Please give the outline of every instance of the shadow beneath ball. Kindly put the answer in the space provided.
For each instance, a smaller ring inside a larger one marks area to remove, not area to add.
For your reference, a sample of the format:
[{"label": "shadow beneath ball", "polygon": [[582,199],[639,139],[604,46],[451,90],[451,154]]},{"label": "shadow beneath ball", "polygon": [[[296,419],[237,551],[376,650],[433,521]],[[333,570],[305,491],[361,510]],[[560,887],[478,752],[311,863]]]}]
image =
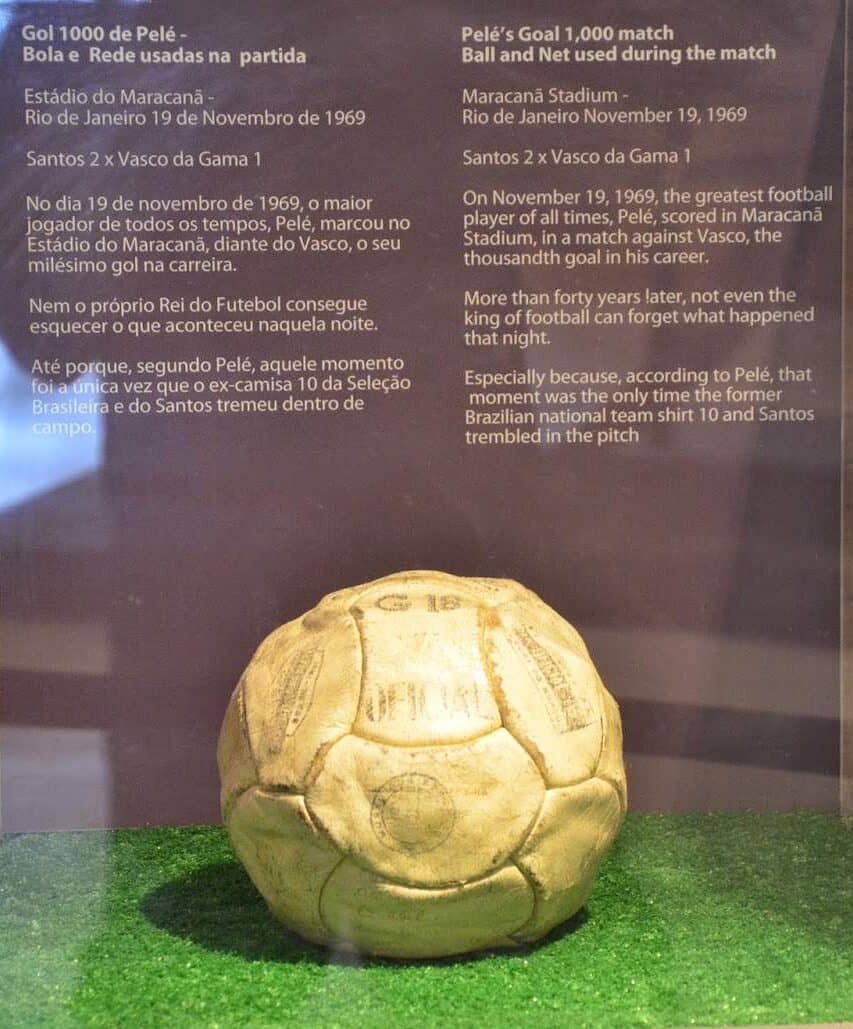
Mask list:
[{"label": "shadow beneath ball", "polygon": [[452,965],[476,962],[493,955],[509,959],[524,957],[577,930],[588,919],[585,908],[539,941],[516,948],[490,949],[468,954],[428,959],[396,959],[374,956],[355,951],[342,945],[325,948],[308,943],[286,929],[274,918],[240,864],[235,861],[209,864],[193,872],[164,884],[145,895],[140,903],[140,911],[149,922],[170,934],[187,939],[209,950],[233,954],[250,961],[274,961],[325,966],[332,964],[344,966],[381,965]]},{"label": "shadow beneath ball", "polygon": [[139,908],[148,921],[173,935],[188,939],[207,949],[237,955],[251,961],[274,961],[325,965],[329,962],[323,949],[306,942],[285,930],[274,920],[264,902],[238,862],[211,863],[191,873],[166,883],[144,896]]}]

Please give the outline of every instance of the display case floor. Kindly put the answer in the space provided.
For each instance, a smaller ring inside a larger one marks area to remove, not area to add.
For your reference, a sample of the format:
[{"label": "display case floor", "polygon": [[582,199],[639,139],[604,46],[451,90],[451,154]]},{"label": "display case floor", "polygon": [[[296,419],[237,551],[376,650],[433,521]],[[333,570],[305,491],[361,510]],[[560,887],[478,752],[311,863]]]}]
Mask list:
[{"label": "display case floor", "polygon": [[224,831],[213,826],[13,836],[0,846],[0,1026],[102,1026],[485,1026],[660,1027],[843,1021],[853,1016],[853,835],[834,817],[816,813],[631,815],[601,871],[588,907],[568,926],[531,949],[436,961],[398,963],[324,951],[303,943],[276,924],[234,857]]}]

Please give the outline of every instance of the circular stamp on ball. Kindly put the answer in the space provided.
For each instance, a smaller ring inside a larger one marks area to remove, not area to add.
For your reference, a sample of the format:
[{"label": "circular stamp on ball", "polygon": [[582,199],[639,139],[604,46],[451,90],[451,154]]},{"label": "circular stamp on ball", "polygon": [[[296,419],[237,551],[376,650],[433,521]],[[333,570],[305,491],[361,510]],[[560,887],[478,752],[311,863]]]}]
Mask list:
[{"label": "circular stamp on ball", "polygon": [[391,778],[376,792],[371,807],[371,825],[379,841],[391,849],[413,854],[431,851],[440,845],[450,834],[456,821],[456,811],[452,798],[444,786],[435,777],[422,773],[405,773]]}]

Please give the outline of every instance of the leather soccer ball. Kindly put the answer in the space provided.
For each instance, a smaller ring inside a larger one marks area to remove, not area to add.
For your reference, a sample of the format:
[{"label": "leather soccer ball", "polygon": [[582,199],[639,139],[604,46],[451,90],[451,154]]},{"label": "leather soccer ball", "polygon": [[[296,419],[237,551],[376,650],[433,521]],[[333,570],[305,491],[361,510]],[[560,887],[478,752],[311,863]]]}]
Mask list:
[{"label": "leather soccer ball", "polygon": [[602,684],[579,633],[535,595],[515,582],[419,571],[401,573],[327,596],[311,612],[275,630],[259,647],[232,695],[218,744],[223,817],[235,850],[275,916],[310,941],[396,957],[432,957],[535,941],[576,912],[588,898],[598,866],[621,825],[627,803],[618,706]]}]

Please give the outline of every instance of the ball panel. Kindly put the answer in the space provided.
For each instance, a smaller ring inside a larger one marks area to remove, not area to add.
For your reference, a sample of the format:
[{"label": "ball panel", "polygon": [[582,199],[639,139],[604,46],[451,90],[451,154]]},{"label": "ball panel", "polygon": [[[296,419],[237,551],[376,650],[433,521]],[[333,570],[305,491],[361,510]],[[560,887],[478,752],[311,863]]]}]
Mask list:
[{"label": "ball panel", "polygon": [[257,662],[262,664],[275,660],[275,655],[286,651],[287,647],[297,640],[302,633],[303,629],[301,619],[297,618],[285,623],[274,630],[265,637],[256,649],[249,664],[249,668]]},{"label": "ball panel", "polygon": [[422,586],[440,591],[447,590],[462,591],[477,600],[482,593],[476,584],[482,582],[509,582],[509,580],[500,580],[478,579],[457,576],[443,571],[422,569],[413,569],[390,574],[351,588],[345,592],[354,595],[353,604],[367,594],[372,593],[381,588],[390,587],[394,588],[402,582],[416,586]]},{"label": "ball panel", "polygon": [[341,849],[361,865],[387,878],[411,885],[435,887],[479,877],[504,863],[525,837],[537,815],[544,795],[544,784],[533,762],[509,733],[502,729],[465,744],[429,747],[391,747],[350,735],[334,745],[325,757],[321,771],[306,793],[307,809]]},{"label": "ball panel", "polygon": [[221,728],[217,749],[217,760],[221,779],[220,802],[223,818],[226,819],[235,800],[246,790],[257,783],[257,772],[244,729],[244,718],[242,688],[242,680],[232,694]]},{"label": "ball panel", "polygon": [[465,590],[449,588],[444,579],[402,576],[390,583],[383,583],[360,594],[352,609],[362,637],[363,673],[361,697],[354,731],[365,737],[387,743],[430,744],[468,740],[499,728],[502,721],[485,672],[482,648],[484,608]]},{"label": "ball panel", "polygon": [[582,781],[593,774],[601,751],[602,736],[600,695],[595,670],[590,662],[562,646],[526,618],[524,610],[514,607],[503,607],[488,638],[494,689],[499,698],[504,724],[535,759],[549,787],[568,785]]},{"label": "ball panel", "polygon": [[321,914],[329,934],[364,952],[404,958],[427,958],[497,946],[514,945],[509,935],[530,919],[533,908],[532,890],[516,867],[506,866],[489,876],[469,884],[434,890],[419,889],[384,881],[347,859],[335,869],[322,894]]},{"label": "ball panel", "polygon": [[313,825],[302,797],[293,795],[271,794],[255,787],[242,795],[234,805],[227,827],[233,845],[252,880],[277,918],[313,942],[326,943],[330,939],[320,915],[319,901],[323,887],[335,867],[341,860],[341,855],[329,840]]},{"label": "ball panel", "polygon": [[596,776],[610,783],[616,791],[619,798],[621,810],[624,815],[627,808],[627,791],[626,778],[623,760],[623,745],[621,719],[617,702],[599,680],[600,692],[603,709],[603,727],[604,737],[601,754],[596,772]]},{"label": "ball panel", "polygon": [[341,616],[346,614],[360,591],[361,587],[352,587],[325,594],[316,605],[301,618],[301,627],[313,630],[319,630],[324,628]]},{"label": "ball panel", "polygon": [[618,832],[623,817],[617,793],[610,784],[596,778],[578,785],[548,790],[537,822],[514,860],[533,884],[536,898],[534,915],[513,937],[526,943],[537,939],[574,914],[588,899],[599,863]]},{"label": "ball panel", "polygon": [[514,603],[501,605],[501,613],[507,608],[523,613],[524,620],[540,634],[549,639],[560,649],[566,650],[584,660],[591,660],[586,644],[576,628],[542,600],[536,593],[516,583],[517,589]]},{"label": "ball panel", "polygon": [[318,758],[329,745],[349,731],[356,714],[361,678],[361,644],[354,620],[345,612],[319,630],[308,630],[299,622],[290,632],[275,636],[255,657],[244,674],[244,699],[249,740],[257,766],[260,784],[303,792]]},{"label": "ball panel", "polygon": [[530,592],[513,580],[498,578],[471,577],[463,580],[479,599],[494,607],[506,603],[516,601],[522,598]]}]

